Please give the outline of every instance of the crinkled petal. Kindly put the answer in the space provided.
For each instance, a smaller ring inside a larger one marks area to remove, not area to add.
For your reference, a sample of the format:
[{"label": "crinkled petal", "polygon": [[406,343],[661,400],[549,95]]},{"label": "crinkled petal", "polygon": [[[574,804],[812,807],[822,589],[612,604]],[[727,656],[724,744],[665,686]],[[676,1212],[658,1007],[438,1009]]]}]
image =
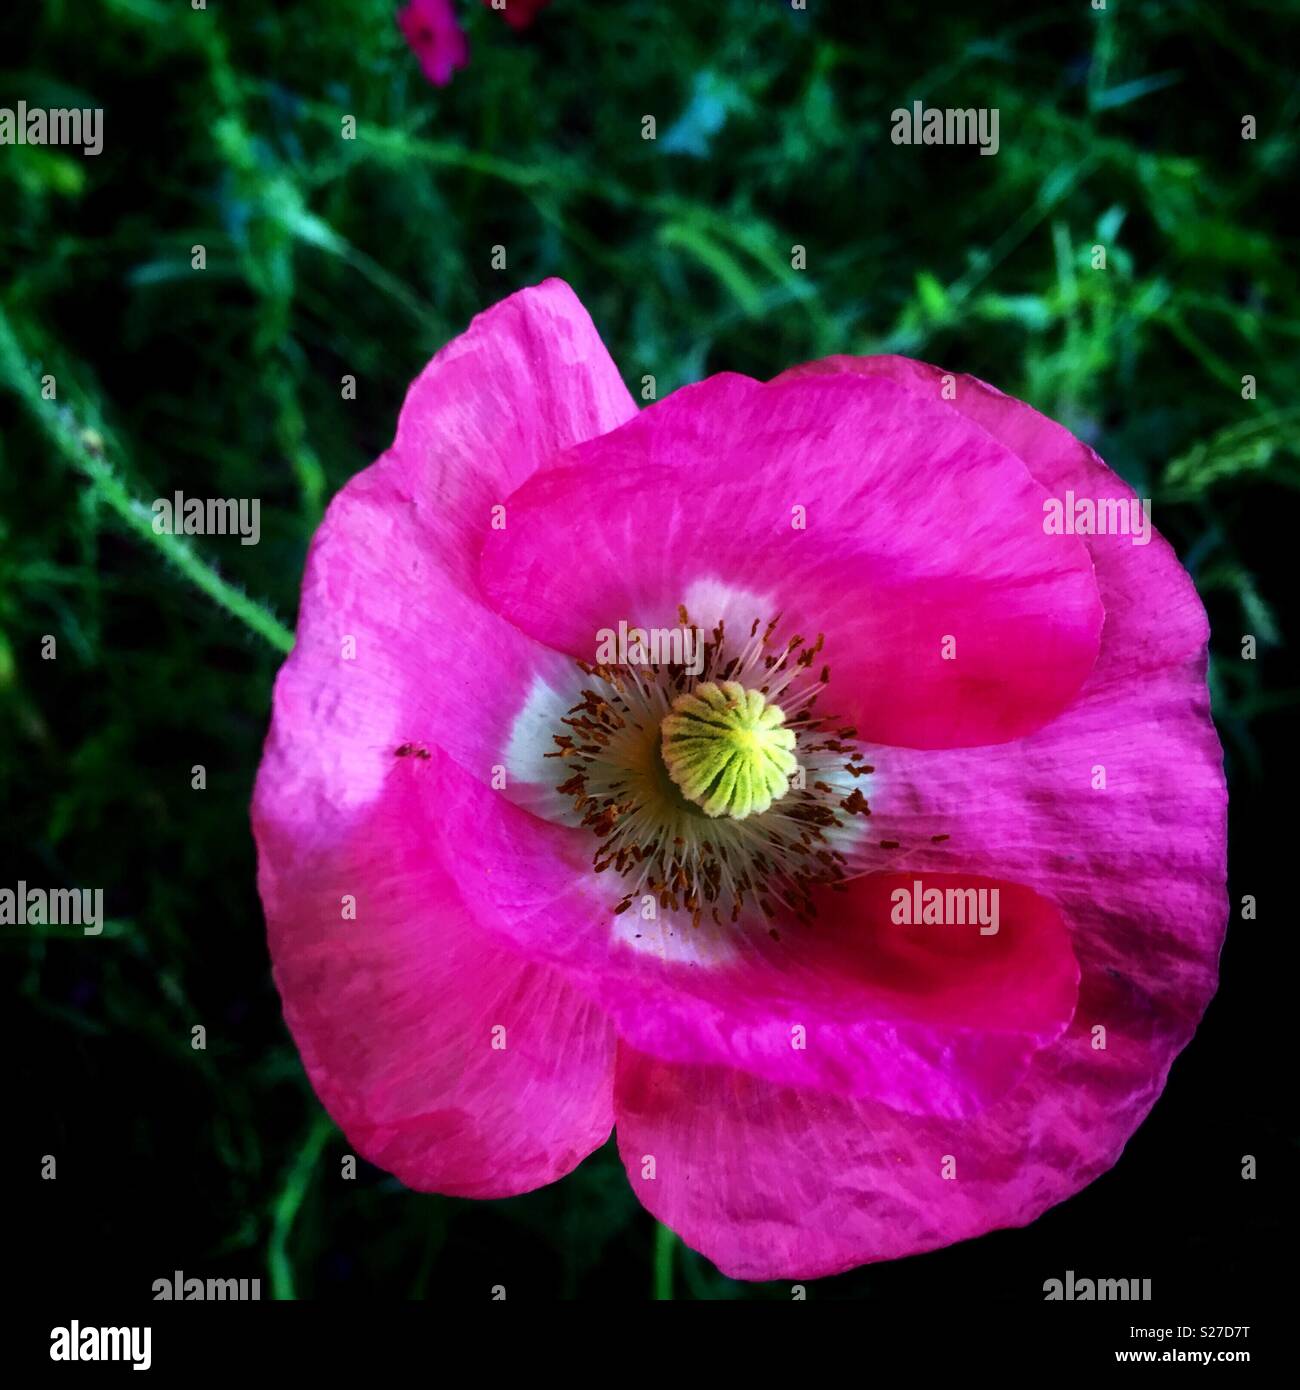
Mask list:
[{"label": "crinkled petal", "polygon": [[641,1055],[620,1043],[615,1098],[617,1143],[635,1193],[650,1212],[734,1279],[823,1278],[868,1263],[931,1250],[999,1228],[1024,1225],[1092,1181],[1116,1162],[1125,1140],[1153,1104],[1164,1082],[1139,1044],[1100,1052],[1078,1031],[1042,1054],[1022,1084],[997,1105],[965,1120],[903,1115],[879,1103],[778,1086],[733,1069],[677,1065]]},{"label": "crinkled petal", "polygon": [[304,578],[296,645],[277,681],[275,719],[280,740],[293,743],[303,783],[362,807],[377,792],[399,747],[439,745],[485,782],[507,768],[512,796],[527,797],[527,772],[512,749],[525,691],[567,687],[573,667],[483,605],[477,578],[477,551],[494,524],[510,524],[501,507],[514,489],[552,454],[621,423],[636,411],[586,312],[566,284],[553,279],[498,303],[437,354],[408,392],[392,449],[338,493],[313,541]]},{"label": "crinkled petal", "polygon": [[[1082,971],[1078,1005],[1069,1031],[1037,1053],[1018,1087],[978,1115],[953,1120],[906,1115],[876,1102],[816,1095],[719,1069],[678,1067],[621,1050],[616,1102],[619,1143],[638,1194],[649,1209],[737,1278],[810,1277],[944,1245],[997,1227],[1024,1224],[1106,1171],[1150,1109],[1213,993],[1225,922],[1225,798],[1221,752],[1210,720],[1205,683],[1206,618],[1190,581],[1160,537],[1135,547],[1129,535],[1087,538],[1107,614],[1099,658],[1078,698],[1060,718],[1012,748],[874,752],[873,833],[920,877],[944,870],[999,873],[1022,880],[1060,906]],[[969,378],[959,378],[955,407],[1015,449],[1052,495],[1129,498],[1133,494],[1085,446],[1029,408]],[[846,365],[855,372],[878,372],[932,399],[940,398],[940,372],[902,359],[858,359]],[[656,1155],[655,1180],[643,1179],[645,1153]]]},{"label": "crinkled petal", "polygon": [[[1095,659],[1102,612],[1084,545],[1043,532],[1043,491],[1015,455],[949,408],[885,382],[847,374],[823,374],[772,386],[725,374],[681,390],[532,476],[510,499],[511,526],[488,537],[482,556],[483,583],[497,610],[544,644],[592,660],[600,631],[617,625],[672,626],[689,592],[709,583],[750,592],[768,607],[743,619],[766,621],[781,611],[794,632],[827,635],[834,707],[874,742],[945,748],[1004,741],[1040,727],[1070,703]],[[691,612],[692,619],[707,625],[715,615]]]},{"label": "crinkled petal", "polygon": [[[416,1186],[483,1195],[525,1190],[564,1173],[608,1135],[610,1034],[604,1018],[548,970],[520,959],[474,929],[439,861],[416,781],[447,751],[486,782],[510,761],[521,692],[568,667],[482,605],[477,586],[477,550],[499,504],[547,456],[625,419],[634,408],[586,313],[566,285],[552,281],[497,304],[438,354],[411,389],[392,449],[337,496],[312,545],[294,650],[277,679],[272,727],[259,776],[254,811],[273,960],[289,1020],[319,1093],[361,1151]],[[356,921],[340,916],[344,893],[358,900]],[[506,1028],[506,1048],[490,1049],[492,1027]]]},{"label": "crinkled petal", "polygon": [[431,792],[460,893],[482,926],[515,951],[556,966],[607,1011],[622,1039],[662,1058],[732,1065],[776,1081],[877,1098],[924,1113],[973,1114],[1009,1089],[1023,1074],[1035,1051],[1065,1030],[1074,1007],[1077,971],[1062,922],[1052,905],[1013,884],[987,879],[936,876],[928,886],[1000,893],[1000,930],[987,935],[969,915],[963,925],[894,925],[891,894],[912,879],[886,875],[856,880],[845,893],[822,893],[818,918],[810,923],[745,913],[737,922],[699,922],[637,895],[630,910],[615,916],[620,881],[592,872],[590,834],[542,822],[449,765]]},{"label": "crinkled petal", "polygon": [[253,812],[259,852],[259,886],[266,913],[274,973],[288,1023],[318,1096],[359,1154],[418,1189],[479,1198],[519,1194],[558,1179],[604,1142],[610,1133],[614,1038],[605,1016],[555,971],[512,954],[474,925],[438,855],[436,828],[427,821],[419,784],[435,775],[433,762],[413,756],[390,768],[381,792],[363,814],[321,802],[322,788],[302,783],[294,746],[272,734],[259,777]]},{"label": "crinkled petal", "polygon": [[[1217,984],[1217,965],[1226,923],[1226,797],[1221,748],[1211,719],[1206,678],[1208,623],[1194,586],[1167,542],[1153,531],[1147,545],[1121,534],[1086,537],[1107,614],[1098,659],[1077,699],[1060,717],[1014,747],[932,751],[872,749],[876,769],[871,797],[873,838],[898,846],[890,853],[915,872],[993,873],[1028,885],[1060,906],[1085,975],[1102,970],[1120,983],[1124,1006],[1115,1015],[1087,1020],[1153,1043],[1152,1064],[1162,1074],[1190,1037]],[[958,377],[954,407],[1014,448],[1051,495],[1129,500],[1133,491],[1063,427],[972,378]],[[927,398],[940,395],[941,372],[904,358],[844,359],[861,371],[881,372]]]}]

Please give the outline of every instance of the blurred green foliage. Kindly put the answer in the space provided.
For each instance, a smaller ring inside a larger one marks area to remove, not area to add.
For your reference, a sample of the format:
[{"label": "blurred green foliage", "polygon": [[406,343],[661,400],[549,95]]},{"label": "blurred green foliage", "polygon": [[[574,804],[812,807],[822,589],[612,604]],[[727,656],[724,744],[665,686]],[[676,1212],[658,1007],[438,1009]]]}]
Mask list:
[{"label": "blurred green foliage", "polygon": [[[1283,642],[1291,555],[1259,538],[1297,487],[1296,121],[1300,97],[1287,57],[1297,5],[1121,0],[1108,6],[808,3],[555,3],[521,36],[476,3],[461,3],[472,60],[444,91],[425,83],[385,0],[279,6],[236,0],[49,0],[0,15],[0,104],[103,106],[104,153],[0,146],[0,787],[10,880],[104,885],[111,923],[97,946],[11,928],[2,946],[21,990],[15,1025],[41,1041],[33,1088],[65,1087],[66,1106],[36,1108],[72,1153],[110,1133],[122,1164],[116,1217],[71,1178],[88,1231],[139,1243],[144,1269],[265,1270],[276,1294],[422,1296],[464,1280],[498,1281],[501,1250],[510,1250],[543,1295],[788,1297],[788,1290],[742,1288],[654,1233],[607,1148],[560,1186],[513,1202],[473,1204],[413,1196],[373,1170],[354,1186],[326,1180],[344,1148],[304,1082],[269,980],[245,809],[307,543],[331,493],[388,445],[405,388],[433,352],[491,301],[551,274],[574,284],[633,390],[652,372],[662,393],[721,368],[763,376],[828,352],[901,352],[979,375],[1069,425],[1154,502],[1154,520],[1192,569],[1215,624],[1212,688],[1235,794],[1262,785],[1266,731],[1297,703],[1271,652]],[[175,491],[262,499],[262,543],[154,537],[147,503]],[[1000,109],[1001,151],[892,146],[889,112],[910,102]],[[871,1269],[834,1284],[843,1297],[898,1287],[912,1275]],[[1256,634],[1264,660],[1240,660],[1241,634]],[[192,1023],[208,1025],[208,1051],[189,1048]],[[39,659],[44,634],[58,637],[57,662]],[[208,767],[207,791],[189,789],[194,763]],[[656,115],[658,140],[641,139],[643,115]]]}]

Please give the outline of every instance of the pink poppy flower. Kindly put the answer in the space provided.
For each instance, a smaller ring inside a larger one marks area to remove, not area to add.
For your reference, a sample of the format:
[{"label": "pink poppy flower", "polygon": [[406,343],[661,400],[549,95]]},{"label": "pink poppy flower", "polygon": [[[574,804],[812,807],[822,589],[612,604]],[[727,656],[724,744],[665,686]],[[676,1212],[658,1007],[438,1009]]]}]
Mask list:
[{"label": "pink poppy flower", "polygon": [[502,15],[508,24],[517,31],[522,31],[531,25],[539,12],[549,4],[551,0],[498,0],[498,4],[492,0],[482,0],[483,5]]},{"label": "pink poppy flower", "polygon": [[271,950],[286,1017],[318,1095],[357,1151],[413,1188],[474,1197],[515,1195],[560,1178],[615,1132],[633,1190],[652,1213],[734,1278],[816,1277],[1028,1222],[1107,1170],[1154,1103],[1213,992],[1226,915],[1224,777],[1205,687],[1207,621],[1190,579],[1157,534],[1063,534],[1047,518],[1067,494],[1114,518],[1129,512],[1132,491],[1066,430],[981,382],[897,357],[827,359],[764,383],[722,373],[639,410],[571,289],[554,279],[496,304],[436,356],[410,388],[391,449],[336,496],[309,552],[295,649],[280,674],[252,811]]},{"label": "pink poppy flower", "polygon": [[420,60],[425,75],[435,86],[446,86],[455,72],[468,64],[468,43],[456,17],[451,0],[412,0],[397,16],[398,25],[412,50]]}]

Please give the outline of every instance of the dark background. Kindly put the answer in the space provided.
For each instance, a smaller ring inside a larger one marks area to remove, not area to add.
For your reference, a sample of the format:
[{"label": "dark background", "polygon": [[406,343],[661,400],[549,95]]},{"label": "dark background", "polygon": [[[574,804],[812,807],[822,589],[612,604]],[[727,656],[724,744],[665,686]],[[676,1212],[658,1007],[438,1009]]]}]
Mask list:
[{"label": "dark background", "polygon": [[[521,36],[471,0],[459,0],[472,60],[444,91],[427,84],[381,0],[284,5],[214,0],[199,14],[184,0],[23,0],[0,11],[0,104],[103,106],[104,153],[0,146],[0,884],[103,886],[109,925],[98,939],[60,928],[1,928],[9,1260],[30,1290],[145,1299],[161,1276],[262,1277],[264,1296],[359,1299],[485,1297],[647,1300],[655,1287],[656,1226],[634,1200],[610,1145],[557,1186],[516,1200],[476,1203],[414,1194],[362,1163],[355,1183],[338,1177],[345,1145],[307,1086],[270,982],[246,808],[308,540],[331,493],[388,445],[407,382],[481,307],[553,273],[575,286],[633,390],[652,372],[661,393],[721,368],[763,376],[825,353],[899,351],[981,376],[1069,425],[1139,489],[1195,578],[1214,625],[1211,686],[1231,784],[1231,896],[1259,895],[1259,921],[1231,920],[1218,998],[1116,1169],[1030,1227],[813,1284],[812,1298],[1039,1301],[1051,1276],[1151,1277],[1161,1312],[1242,1310],[1277,1286],[1277,1250],[1293,1248],[1294,901],[1265,882],[1295,832],[1294,777],[1282,766],[1299,690],[1288,647],[1294,589],[1300,303],[1296,282],[1296,3],[932,4],[628,3],[558,0]],[[165,547],[148,531],[148,503],[179,488],[192,495],[261,497],[261,544],[213,536]],[[912,102],[999,108],[1001,152],[892,146],[888,113]],[[737,1285],[685,1248],[660,1241],[660,1272],[685,1299],[789,1299],[789,1284]],[[59,380],[57,403],[32,388],[46,371]],[[39,1180],[42,1154],[58,1157],[57,1181]],[[340,400],[342,374],[357,375],[358,400]],[[360,122],[355,143],[338,138],[345,113]],[[807,246],[808,270],[790,269],[792,244]],[[192,244],[207,246],[207,271],[190,269]],[[1242,1155],[1257,1155],[1258,1180],[1241,1180]],[[1240,399],[1244,373],[1258,377],[1258,400]],[[1246,632],[1261,644],[1254,664],[1239,655]],[[39,659],[44,634],[57,636],[58,660]],[[658,140],[639,138],[645,113],[657,115]]]}]

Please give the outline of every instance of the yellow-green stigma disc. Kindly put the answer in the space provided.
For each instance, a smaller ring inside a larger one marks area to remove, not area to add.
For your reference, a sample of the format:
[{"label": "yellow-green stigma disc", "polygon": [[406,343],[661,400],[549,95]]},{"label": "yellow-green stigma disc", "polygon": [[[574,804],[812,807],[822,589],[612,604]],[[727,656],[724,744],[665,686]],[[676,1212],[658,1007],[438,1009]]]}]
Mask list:
[{"label": "yellow-green stigma disc", "polygon": [[732,681],[704,683],[674,699],[671,712],[662,720],[662,756],[671,778],[684,796],[713,818],[725,816],[739,820],[765,811],[789,789],[789,777],[796,771],[796,733],[784,727],[786,715],[779,706],[767,702],[761,693]]}]

